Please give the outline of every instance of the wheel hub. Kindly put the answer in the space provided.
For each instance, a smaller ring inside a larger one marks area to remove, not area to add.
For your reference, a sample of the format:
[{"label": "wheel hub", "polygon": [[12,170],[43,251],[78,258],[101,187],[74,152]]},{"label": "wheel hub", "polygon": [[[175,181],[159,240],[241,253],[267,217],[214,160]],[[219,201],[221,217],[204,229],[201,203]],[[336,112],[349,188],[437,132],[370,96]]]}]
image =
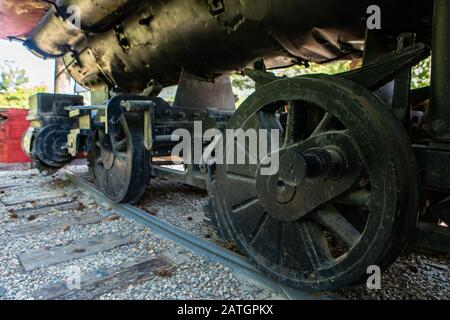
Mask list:
[{"label": "wheel hub", "polygon": [[277,201],[281,204],[291,202],[295,195],[296,191],[296,187],[292,186],[288,184],[277,176],[272,176],[269,180],[267,184],[267,191],[272,190],[276,191],[273,194],[273,199]]},{"label": "wheel hub", "polygon": [[298,186],[306,177],[308,168],[309,168],[304,157],[300,153],[289,151],[284,154],[280,160],[279,178],[282,184],[286,184],[292,187]]},{"label": "wheel hub", "polygon": [[[335,179],[344,173],[345,160],[341,152],[336,149],[330,148],[318,148],[302,154],[299,147],[294,147],[279,152],[280,160],[278,173],[270,176],[262,174],[262,165],[259,169],[256,183],[258,196],[261,199],[263,206],[272,217],[280,221],[286,222],[295,221],[309,213],[308,211],[301,211],[294,209],[304,205],[305,197],[297,194],[316,182],[322,182],[331,179]],[[276,154],[272,154],[271,157],[273,159]]]},{"label": "wheel hub", "polygon": [[64,125],[52,124],[40,129],[35,138],[33,144],[33,150],[34,156],[38,162],[44,165],[44,167],[48,167],[57,169],[62,167],[74,159],[69,153],[67,149],[67,131],[71,129]]}]

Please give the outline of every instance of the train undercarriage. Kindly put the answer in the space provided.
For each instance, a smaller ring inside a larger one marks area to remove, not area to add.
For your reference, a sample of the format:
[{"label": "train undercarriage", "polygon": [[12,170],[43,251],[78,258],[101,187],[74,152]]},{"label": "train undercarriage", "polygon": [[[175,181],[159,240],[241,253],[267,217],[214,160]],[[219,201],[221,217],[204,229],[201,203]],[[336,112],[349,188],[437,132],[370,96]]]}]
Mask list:
[{"label": "train undercarriage", "polygon": [[[175,71],[161,81],[161,87],[168,85],[173,77],[180,77],[176,100],[172,105],[158,97],[158,84],[151,82],[143,89],[142,73],[136,76],[139,86],[129,83],[128,74],[111,71],[117,84],[137,90],[112,90],[106,73],[82,79],[93,92],[94,101],[86,106],[81,96],[42,94],[33,97],[29,117],[32,124],[24,139],[24,148],[40,169],[49,170],[61,168],[81,154],[87,155],[90,170],[98,188],[113,201],[133,204],[138,202],[151,178],[160,177],[207,190],[209,197],[207,215],[223,237],[235,241],[239,247],[259,268],[272,277],[293,287],[313,291],[333,290],[363,282],[370,266],[389,267],[412,239],[443,251],[450,250],[447,226],[450,222],[450,100],[448,93],[450,86],[450,4],[437,0],[435,4],[432,39],[414,32],[399,32],[386,43],[386,36],[366,30],[363,67],[336,75],[307,75],[289,78],[275,76],[264,58],[258,59],[242,73],[256,81],[256,90],[236,111],[230,82],[227,76],[215,76],[213,81],[184,68],[181,75]],[[248,159],[252,156],[246,140],[230,139],[224,134],[228,129],[245,131],[255,128],[258,136],[274,129],[280,133],[276,143],[267,143],[267,157],[276,156],[279,160],[278,170],[271,175],[263,174],[267,163],[260,161],[238,164],[215,161],[210,149],[222,143],[226,150],[240,150]],[[430,56],[434,59],[431,87],[411,90],[411,68]],[[177,161],[174,151],[182,140],[177,132],[184,128],[201,146],[202,153],[184,152]],[[63,54],[69,69],[80,79],[82,66],[90,49],[76,55],[73,51],[51,54]],[[113,35],[118,36],[122,55],[134,49],[124,40],[125,30],[116,27]],[[184,171],[174,170],[167,166],[182,163]],[[205,138],[205,132],[215,130],[218,136]],[[210,14],[221,14],[220,8]],[[200,133],[195,124],[201,124]]]}]

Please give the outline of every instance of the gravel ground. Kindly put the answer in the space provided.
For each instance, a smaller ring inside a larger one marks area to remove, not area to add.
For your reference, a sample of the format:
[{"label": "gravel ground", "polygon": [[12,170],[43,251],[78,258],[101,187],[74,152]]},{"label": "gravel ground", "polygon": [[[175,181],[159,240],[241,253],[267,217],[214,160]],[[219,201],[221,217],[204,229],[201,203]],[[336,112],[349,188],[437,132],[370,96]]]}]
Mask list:
[{"label": "gravel ground", "polygon": [[[61,230],[13,240],[4,230],[3,226],[24,223],[24,221],[11,220],[4,208],[0,209],[0,299],[30,299],[36,291],[66,278],[68,268],[78,266],[84,273],[95,272],[124,262],[136,260],[140,258],[164,254],[180,262],[172,276],[166,278],[160,277],[144,283],[131,286],[105,294],[99,299],[252,299],[283,298],[276,294],[235,276],[227,268],[193,255],[171,242],[154,236],[145,228],[129,220],[121,219],[88,226],[75,227],[65,231]],[[341,290],[333,294],[349,299],[450,299],[450,256],[420,253],[409,249],[399,258],[397,262],[382,275],[382,290],[369,290],[364,286]],[[167,181],[153,179],[150,183],[145,195],[138,207],[163,220],[213,242],[232,249],[231,245],[220,240],[213,228],[204,222],[203,206],[206,202],[206,192]],[[114,232],[128,235],[134,240],[133,244],[79,259],[73,262],[41,269],[25,274],[16,257],[17,253],[47,246],[62,245],[72,240],[85,238]],[[70,197],[86,202],[80,194],[67,183],[55,176],[41,177],[36,171],[20,171],[0,172],[0,184],[16,184],[23,185],[39,182],[39,193],[51,190],[65,190]],[[39,218],[40,221],[50,220],[56,216],[79,214],[79,212],[54,212]],[[16,195],[29,193],[30,187],[7,190],[0,197],[5,197],[12,192]],[[108,214],[104,209],[92,204],[85,207],[84,212],[90,211]],[[81,166],[70,169],[81,175],[86,175],[86,167]]]},{"label": "gravel ground", "polygon": [[224,242],[218,235],[215,229],[208,223],[204,222],[204,207],[207,202],[207,195],[206,191],[201,190],[168,181],[157,179],[152,179],[142,199],[136,206],[149,213],[166,222],[183,229],[204,239],[226,247],[232,247],[233,243]]},{"label": "gravel ground", "polygon": [[[330,293],[348,299],[368,299],[372,300],[387,299],[450,299],[450,255],[426,254],[411,250],[407,250],[387,271],[382,274],[381,283],[381,290],[369,290],[365,285]],[[156,215],[161,219],[220,245],[227,247],[232,245],[222,241],[218,236],[215,230],[203,221],[204,214],[203,209],[207,196],[205,192],[170,182],[156,179],[150,182],[148,189],[143,199],[139,204],[139,207]]]},{"label": "gravel ground", "polygon": [[384,300],[388,299],[401,300],[450,300],[450,255],[425,254],[409,249],[382,275],[381,290],[369,290],[364,286],[360,286],[353,288],[339,291],[337,294],[348,299]]},{"label": "gravel ground", "polygon": [[23,170],[30,170],[31,168],[31,164],[29,163],[20,163],[4,164],[0,163],[0,170],[4,171],[8,170],[9,171],[16,170],[14,171]]},{"label": "gravel ground", "polygon": [[[4,206],[0,206],[0,299],[33,299],[36,292],[66,279],[70,270],[77,266],[83,273],[98,272],[120,264],[145,258],[166,255],[178,264],[171,277],[157,277],[147,282],[130,286],[104,294],[98,299],[124,299],[128,300],[153,299],[250,299],[281,298],[272,292],[237,277],[227,268],[191,254],[172,242],[156,237],[146,228],[130,220],[124,219],[112,220],[106,219],[101,223],[85,226],[78,226],[65,230],[58,230],[17,238],[13,238],[4,228],[30,222],[25,219],[12,218]],[[78,259],[71,262],[59,264],[26,273],[17,258],[17,254],[41,248],[65,245],[74,240],[87,238],[117,232],[132,239],[132,244]],[[69,184],[61,180],[57,175],[42,177],[34,171],[9,171],[0,173],[0,185],[13,184],[24,186],[18,188],[4,190],[1,199],[12,197],[29,197],[31,190],[39,190],[38,195],[52,190],[62,190],[75,201],[90,202]],[[112,214],[91,201],[82,211],[54,212],[38,217],[34,222],[50,221],[57,217],[67,217],[88,212],[98,212],[106,216]],[[82,167],[73,169],[81,173],[86,169]],[[17,205],[16,210],[23,207]],[[33,203],[26,205],[32,207]],[[47,203],[43,201],[38,204]]]}]

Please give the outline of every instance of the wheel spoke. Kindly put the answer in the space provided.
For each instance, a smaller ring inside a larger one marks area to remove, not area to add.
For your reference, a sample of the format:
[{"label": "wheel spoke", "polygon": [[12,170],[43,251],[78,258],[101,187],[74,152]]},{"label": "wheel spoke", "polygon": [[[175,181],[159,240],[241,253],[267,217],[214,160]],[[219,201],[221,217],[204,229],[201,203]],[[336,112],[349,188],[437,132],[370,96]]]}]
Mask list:
[{"label": "wheel spoke", "polygon": [[[249,151],[248,141],[244,141],[245,145],[244,145],[235,138],[233,149],[235,150],[230,154],[226,154],[226,159],[229,164],[227,166],[227,171],[231,174],[245,178],[252,179],[256,176],[257,171],[258,167],[257,165],[258,161],[258,154],[251,154]],[[227,152],[231,151],[227,146]],[[244,159],[244,164],[240,162]],[[242,160],[242,155],[244,158]],[[231,157],[231,159],[227,158]]]},{"label": "wheel spoke", "polygon": [[278,118],[274,112],[263,111],[259,111],[256,115],[258,126],[259,129],[263,129],[267,130],[267,135],[268,133],[267,140],[269,142],[268,147],[268,151],[273,152],[275,148],[271,146],[271,130],[278,130],[280,134],[279,135],[279,147],[283,146],[283,135],[284,129]]},{"label": "wheel spoke", "polygon": [[261,221],[251,240],[251,244],[257,251],[262,252],[264,257],[273,263],[278,264],[282,261],[280,261],[281,256],[280,251],[280,238],[282,229],[280,222],[272,218],[268,215],[266,215]]},{"label": "wheel spoke", "polygon": [[238,222],[238,228],[243,235],[249,240],[254,239],[260,231],[262,226],[265,222],[267,218],[267,214],[264,210],[259,201],[255,200],[251,200],[243,203],[236,206],[232,208],[233,215],[233,219]]},{"label": "wheel spoke", "polygon": [[98,140],[101,142],[103,142],[106,136],[105,132],[104,132],[101,130],[99,130],[98,133]]},{"label": "wheel spoke", "polygon": [[260,206],[260,202],[258,198],[255,197],[255,198],[250,199],[241,203],[237,205],[233,206],[232,210],[235,214],[245,211],[254,206]]},{"label": "wheel spoke", "polygon": [[227,173],[227,187],[228,191],[227,192],[231,195],[230,198],[235,200],[231,204],[233,208],[238,206],[246,202],[254,200],[256,197],[255,179],[245,176],[239,175],[232,173]]},{"label": "wheel spoke", "polygon": [[110,182],[112,191],[116,194],[119,194],[121,191],[125,186],[125,181],[123,175],[122,173],[121,175],[121,171],[119,168],[115,167],[114,171],[111,177],[110,178]]},{"label": "wheel spoke", "polygon": [[282,265],[286,268],[292,270],[301,270],[306,273],[310,273],[316,269],[316,264],[312,262],[308,250],[307,246],[308,244],[303,241],[302,234],[303,232],[296,221],[291,223],[284,223],[282,226],[281,238],[280,243],[281,248],[280,252],[281,256],[280,260]]},{"label": "wheel spoke", "polygon": [[288,113],[285,132],[284,137],[284,147],[288,146],[296,142],[300,139],[305,137],[302,137],[302,130],[304,133],[306,126],[306,121],[307,117],[306,113],[306,109],[301,106],[299,102],[295,101],[289,102]]},{"label": "wheel spoke", "polygon": [[333,121],[333,117],[331,114],[327,113],[326,113],[322,119],[319,124],[315,129],[311,135],[312,137],[324,133],[330,129],[331,129],[331,125]]},{"label": "wheel spoke", "polygon": [[116,193],[120,193],[122,189],[126,189],[127,183],[127,172],[128,158],[126,154],[119,153],[115,155],[114,172],[114,182],[113,182],[115,187]]},{"label": "wheel spoke", "polygon": [[128,140],[125,138],[117,142],[115,147],[117,151],[121,152],[125,152],[127,149],[128,144]]},{"label": "wheel spoke", "polygon": [[128,155],[125,153],[118,152],[120,153],[116,153],[115,156],[116,160],[121,161],[119,162],[127,163],[128,159]]},{"label": "wheel spoke", "polygon": [[360,239],[361,233],[343,216],[339,212],[333,205],[329,205],[324,208],[318,209],[313,215],[313,219],[320,224],[326,229],[332,233],[345,243],[347,249],[349,249],[356,245]]},{"label": "wheel spoke", "polygon": [[360,190],[358,191],[351,192],[337,198],[333,201],[335,203],[359,207],[368,207],[370,203],[371,192],[364,190]]},{"label": "wheel spoke", "polygon": [[[246,136],[236,136],[233,141],[228,141],[227,144],[226,152],[231,152],[226,154],[227,162],[227,172],[253,179],[256,175],[259,167],[258,165],[265,157],[270,155],[274,151],[278,150],[282,144],[282,135],[283,129],[280,122],[277,117],[273,112],[264,111],[260,111],[250,117],[241,128],[246,135]],[[247,137],[248,129],[254,130],[258,128],[267,130],[267,136],[265,140],[259,135],[261,132],[257,130],[255,134],[250,133]],[[280,130],[278,146],[272,144],[272,130]],[[235,145],[230,148],[228,147],[231,142]],[[266,145],[260,145],[263,141]],[[230,151],[234,149],[234,153]],[[255,139],[258,141],[253,141]]]},{"label": "wheel spoke", "polygon": [[127,162],[117,158],[115,159],[114,170],[115,176],[117,176],[122,185],[125,186],[126,181],[127,181],[126,177],[127,167]]},{"label": "wheel spoke", "polygon": [[[252,117],[256,118],[254,120],[258,126],[259,129],[265,129],[269,130],[272,129],[276,129],[283,130],[283,128],[274,110],[267,111],[265,110],[260,110],[252,116]],[[255,127],[251,128],[254,129]]]},{"label": "wheel spoke", "polygon": [[331,264],[334,260],[332,256],[326,240],[319,227],[315,222],[310,220],[299,222],[297,224],[299,230],[300,236],[301,246],[305,251],[310,263],[314,270],[318,270],[322,268]]},{"label": "wheel spoke", "polygon": [[[96,185],[100,188],[102,188],[102,185],[100,185],[102,180],[99,178],[103,178],[105,169],[104,168],[102,165],[97,165],[99,166],[94,166],[93,171],[94,177],[96,180]],[[97,162],[98,160],[99,159],[94,160]]]}]

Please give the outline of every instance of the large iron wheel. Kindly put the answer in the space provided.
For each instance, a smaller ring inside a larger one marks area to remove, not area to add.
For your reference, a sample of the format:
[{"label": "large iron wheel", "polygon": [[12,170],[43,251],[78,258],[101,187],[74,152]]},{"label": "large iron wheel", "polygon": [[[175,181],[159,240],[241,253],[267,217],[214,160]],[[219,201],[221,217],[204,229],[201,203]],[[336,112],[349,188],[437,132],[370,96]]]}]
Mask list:
[{"label": "large iron wheel", "polygon": [[[418,181],[415,161],[407,135],[382,102],[366,89],[349,81],[329,76],[308,76],[278,80],[259,89],[240,107],[228,124],[227,129],[278,129],[282,132],[279,149],[269,148],[272,156],[278,155],[280,160],[279,171],[273,175],[263,175],[262,170],[268,164],[230,164],[218,165],[215,174],[216,183],[214,196],[217,213],[216,219],[222,232],[235,239],[240,248],[266,273],[291,286],[307,290],[333,290],[359,283],[367,276],[367,267],[375,265],[385,268],[395,260],[406,245],[417,219],[418,198]],[[242,150],[250,158],[248,145],[239,145],[238,139],[226,140],[227,150]]]},{"label": "large iron wheel", "polygon": [[97,186],[108,198],[118,203],[135,203],[140,200],[148,183],[150,174],[149,163],[149,155],[144,146],[144,126],[143,115],[136,113],[127,113],[122,115],[114,130],[107,135],[104,129],[97,129],[93,136],[91,149],[88,157],[90,170],[91,174],[94,178]]}]

